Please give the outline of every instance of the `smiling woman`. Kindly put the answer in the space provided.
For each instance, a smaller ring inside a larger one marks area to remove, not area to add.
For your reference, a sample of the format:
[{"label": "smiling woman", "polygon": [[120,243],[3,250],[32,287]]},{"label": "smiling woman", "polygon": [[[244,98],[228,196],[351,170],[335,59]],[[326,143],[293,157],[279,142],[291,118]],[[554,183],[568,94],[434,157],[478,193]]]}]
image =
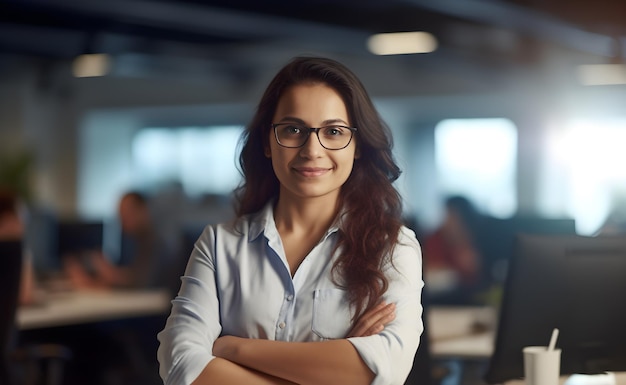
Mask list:
[{"label": "smiling woman", "polygon": [[[340,131],[334,125],[340,124],[347,126],[349,121],[347,109],[340,95],[332,88],[323,84],[299,84],[288,88],[280,98],[273,120],[281,123],[273,125],[276,139],[275,141],[270,132],[269,144],[265,150],[265,155],[271,159],[274,172],[280,183],[279,197],[283,200],[294,200],[294,204],[299,198],[327,196],[324,206],[334,211],[338,201],[339,191],[352,171],[356,152],[356,144],[350,140],[352,135],[344,135],[342,139],[324,139],[327,135],[319,137],[319,128],[317,132],[318,140],[309,140],[311,131],[310,125],[321,125],[326,132],[335,133]],[[292,121],[300,122],[301,128],[293,129]],[[287,132],[276,130],[285,125],[289,127]],[[307,136],[301,135],[299,140],[294,133],[305,132]],[[331,151],[322,143],[328,143],[335,148]],[[308,250],[302,250],[299,254],[302,259]],[[281,137],[288,142],[278,141]],[[346,126],[345,131],[352,133]],[[340,135],[328,135],[332,138]],[[323,203],[318,198],[318,204]]]},{"label": "smiling woman", "polygon": [[392,157],[392,139],[387,125],[381,120],[361,82],[343,65],[331,59],[302,57],[292,60],[271,81],[250,124],[244,133],[240,164],[244,179],[237,191],[237,217],[233,223],[207,226],[196,243],[165,328],[158,336],[160,372],[165,384],[403,384],[410,372],[423,328],[421,300],[421,250],[414,233],[402,225],[400,196],[391,183],[401,174]]}]

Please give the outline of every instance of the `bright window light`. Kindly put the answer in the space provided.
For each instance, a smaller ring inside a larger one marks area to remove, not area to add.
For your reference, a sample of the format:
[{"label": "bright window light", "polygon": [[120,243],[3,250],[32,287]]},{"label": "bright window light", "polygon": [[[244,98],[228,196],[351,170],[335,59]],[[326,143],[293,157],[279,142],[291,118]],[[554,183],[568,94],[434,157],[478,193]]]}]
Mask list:
[{"label": "bright window light", "polygon": [[559,130],[552,130],[548,140],[547,157],[541,181],[541,190],[548,193],[540,194],[544,211],[560,209],[576,219],[577,232],[584,235],[590,235],[596,232],[613,209],[612,205],[616,193],[624,190],[626,186],[626,152],[622,147],[626,140],[626,119],[610,119],[592,120],[588,119],[572,121]]},{"label": "bright window light", "polygon": [[398,33],[384,33],[372,35],[368,40],[367,44],[369,51],[377,55],[391,55],[408,54],[429,53],[437,50],[437,40],[433,35],[427,32],[402,32]]},{"label": "bright window light", "polygon": [[451,119],[442,121],[435,127],[435,150],[436,164],[439,186],[443,195],[459,194],[466,196],[484,213],[498,217],[507,217],[515,213],[517,206],[516,186],[517,132],[515,125],[508,119],[493,118],[489,119]]},{"label": "bright window light", "polygon": [[173,182],[180,182],[188,195],[198,195],[207,193],[218,194],[229,194],[236,186],[240,180],[240,176],[236,166],[237,147],[242,128],[238,126],[215,126],[211,127],[151,128],[142,129],[135,137],[133,141],[133,172],[137,185],[148,187],[155,187]]},{"label": "bright window light", "polygon": [[190,129],[184,130],[180,133],[181,147],[185,150],[180,153],[180,178],[186,191],[191,195],[201,194],[207,192],[216,192],[224,194],[230,193],[240,180],[240,175],[235,166],[237,159],[237,145],[241,132],[241,127],[214,127],[210,129]]}]

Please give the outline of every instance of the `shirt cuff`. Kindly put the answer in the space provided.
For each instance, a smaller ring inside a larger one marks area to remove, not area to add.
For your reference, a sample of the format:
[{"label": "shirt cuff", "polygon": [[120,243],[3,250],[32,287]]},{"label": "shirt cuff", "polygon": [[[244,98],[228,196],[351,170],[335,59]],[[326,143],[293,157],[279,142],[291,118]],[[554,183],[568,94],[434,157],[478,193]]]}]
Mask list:
[{"label": "shirt cuff", "polygon": [[392,380],[390,365],[388,360],[389,356],[387,349],[385,348],[386,344],[382,344],[376,339],[384,338],[380,336],[370,336],[366,337],[356,337],[348,338],[348,341],[351,342],[363,360],[373,373],[376,376],[370,385],[390,385]]}]

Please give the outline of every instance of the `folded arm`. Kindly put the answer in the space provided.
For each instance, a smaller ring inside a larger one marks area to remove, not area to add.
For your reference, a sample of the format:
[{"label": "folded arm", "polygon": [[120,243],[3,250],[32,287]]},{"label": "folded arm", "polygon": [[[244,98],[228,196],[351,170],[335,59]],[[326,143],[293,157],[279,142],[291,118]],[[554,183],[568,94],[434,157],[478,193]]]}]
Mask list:
[{"label": "folded arm", "polygon": [[[375,375],[364,362],[352,344],[346,339],[342,339],[319,342],[290,342],[242,338],[230,336],[224,336],[217,339],[213,346],[213,354],[237,364],[263,373],[299,384],[326,384],[370,384]],[[360,317],[349,334],[350,337],[370,336],[383,330],[385,325],[392,321],[395,317],[395,304],[381,303]]]},{"label": "folded arm", "polygon": [[241,365],[253,369],[303,385],[323,385],[338,384],[347,385],[370,384],[375,376],[363,361],[356,350],[349,341],[344,339],[319,342],[290,342],[243,338],[226,336],[219,339],[214,345],[214,354]]},{"label": "folded arm", "polygon": [[253,385],[295,385],[292,382],[244,367],[228,360],[217,357],[208,363],[204,369],[192,385],[207,385],[211,384],[230,385],[238,385],[242,384]]}]

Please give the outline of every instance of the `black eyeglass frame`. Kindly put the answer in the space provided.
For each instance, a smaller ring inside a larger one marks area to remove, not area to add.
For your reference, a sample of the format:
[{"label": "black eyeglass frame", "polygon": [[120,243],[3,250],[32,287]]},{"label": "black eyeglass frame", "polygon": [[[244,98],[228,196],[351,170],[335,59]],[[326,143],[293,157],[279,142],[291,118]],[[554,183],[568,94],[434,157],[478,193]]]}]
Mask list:
[{"label": "black eyeglass frame", "polygon": [[[291,123],[272,123],[271,125],[273,129],[275,138],[278,145],[282,147],[289,148],[301,148],[307,143],[310,136],[313,131],[316,135],[320,144],[323,148],[331,151],[344,149],[349,146],[354,136],[354,134],[358,129],[354,127],[350,127],[342,125],[331,125],[319,127],[307,127],[303,125]],[[336,127],[349,130],[351,134],[350,138],[346,145],[340,148],[329,148],[324,145],[319,137],[319,130],[330,127]],[[306,138],[302,144],[298,146],[288,146],[281,143],[278,137],[277,127],[283,125],[289,125],[300,126],[309,130]]]}]

